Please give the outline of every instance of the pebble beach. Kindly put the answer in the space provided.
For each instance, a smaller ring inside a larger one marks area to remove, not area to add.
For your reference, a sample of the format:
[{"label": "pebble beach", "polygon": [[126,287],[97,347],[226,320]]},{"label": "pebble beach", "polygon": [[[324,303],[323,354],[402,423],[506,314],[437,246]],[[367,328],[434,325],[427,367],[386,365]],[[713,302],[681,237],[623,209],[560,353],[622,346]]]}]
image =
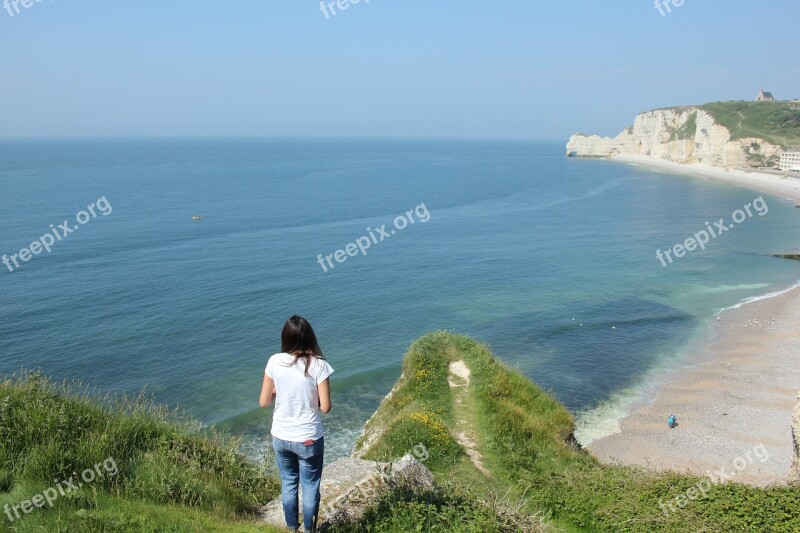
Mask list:
[{"label": "pebble beach", "polygon": [[[783,291],[720,313],[711,323],[707,345],[695,347],[683,357],[684,364],[657,378],[653,393],[620,421],[620,432],[598,439],[587,446],[602,462],[635,465],[654,470],[674,470],[762,486],[786,483],[793,460],[792,414],[797,405],[800,383],[800,289],[788,287]],[[729,170],[673,163],[642,157],[624,156],[614,160],[654,167],[682,174],[721,181],[793,199],[800,204],[800,178],[740,170]],[[678,426],[669,429],[667,419],[673,413],[677,416]]]}]

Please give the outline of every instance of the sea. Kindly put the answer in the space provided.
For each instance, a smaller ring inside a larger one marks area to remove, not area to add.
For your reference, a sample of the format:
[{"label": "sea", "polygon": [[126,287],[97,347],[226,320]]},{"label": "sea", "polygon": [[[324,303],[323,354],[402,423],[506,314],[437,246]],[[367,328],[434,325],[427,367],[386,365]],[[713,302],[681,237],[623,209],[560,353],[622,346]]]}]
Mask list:
[{"label": "sea", "polygon": [[[0,140],[0,253],[8,264],[0,264],[0,374],[39,370],[56,380],[78,380],[99,393],[149,394],[154,400],[243,438],[243,449],[257,460],[267,448],[271,411],[257,407],[266,359],[280,350],[280,329],[289,316],[299,313],[313,324],[326,357],[336,371],[331,379],[334,410],[326,419],[327,461],[349,454],[364,424],[401,374],[401,362],[411,342],[430,331],[446,330],[467,335],[489,345],[496,356],[549,391],[574,413],[584,442],[606,435],[656,373],[674,366],[720,310],[787,289],[800,281],[800,263],[774,258],[771,254],[796,251],[800,212],[786,199],[724,184],[621,163],[565,157],[564,142],[269,138],[257,139]],[[703,230],[709,236],[701,248],[685,242]],[[729,229],[711,232],[719,220]],[[670,249],[669,261],[656,255]]]}]

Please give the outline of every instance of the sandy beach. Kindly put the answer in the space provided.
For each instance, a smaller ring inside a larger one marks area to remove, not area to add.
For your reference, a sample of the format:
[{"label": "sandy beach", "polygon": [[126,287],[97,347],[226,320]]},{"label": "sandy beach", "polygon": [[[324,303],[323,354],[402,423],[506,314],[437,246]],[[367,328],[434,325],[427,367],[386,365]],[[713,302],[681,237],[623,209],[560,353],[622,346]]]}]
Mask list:
[{"label": "sandy beach", "polygon": [[[723,471],[729,480],[757,485],[782,484],[789,477],[794,454],[792,431],[792,413],[797,404],[800,383],[800,289],[794,289],[777,296],[757,301],[724,312],[711,325],[710,344],[685,355],[686,366],[658,378],[654,395],[644,401],[620,422],[620,432],[592,442],[588,447],[601,461],[636,465],[656,470],[667,469],[706,475]],[[741,170],[728,170],[696,165],[684,165],[643,157],[620,156],[613,160],[657,168],[661,170],[721,181],[792,199],[800,204],[800,178]],[[677,414],[678,426],[669,430],[666,419],[673,413]]]},{"label": "sandy beach", "polygon": [[[628,163],[655,168],[664,171],[713,180],[781,196],[791,199],[800,204],[800,176],[789,176],[776,173],[764,172],[742,169],[728,169],[697,164],[681,164],[645,156],[619,155],[611,159],[617,162]],[[798,248],[800,252],[800,242]]]}]

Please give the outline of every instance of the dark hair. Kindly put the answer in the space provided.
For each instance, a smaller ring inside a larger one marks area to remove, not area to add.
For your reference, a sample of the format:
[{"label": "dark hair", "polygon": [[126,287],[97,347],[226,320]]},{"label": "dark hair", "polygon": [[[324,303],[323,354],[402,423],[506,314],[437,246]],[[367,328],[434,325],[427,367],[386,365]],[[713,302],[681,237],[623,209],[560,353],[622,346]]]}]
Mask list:
[{"label": "dark hair", "polygon": [[307,377],[312,358],[324,359],[315,334],[310,324],[305,318],[295,315],[288,319],[283,328],[281,333],[282,351],[295,356],[295,362],[300,359],[304,360],[305,370],[305,374]]}]

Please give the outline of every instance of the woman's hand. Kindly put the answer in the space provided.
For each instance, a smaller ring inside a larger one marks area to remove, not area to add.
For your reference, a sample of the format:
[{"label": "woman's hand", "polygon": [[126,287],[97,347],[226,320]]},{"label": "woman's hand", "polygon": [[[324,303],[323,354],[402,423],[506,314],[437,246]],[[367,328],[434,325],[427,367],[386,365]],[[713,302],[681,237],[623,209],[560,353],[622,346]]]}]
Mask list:
[{"label": "woman's hand", "polygon": [[261,392],[259,404],[260,404],[261,408],[265,408],[272,404],[276,397],[275,385],[273,380],[269,376],[265,374]]}]

